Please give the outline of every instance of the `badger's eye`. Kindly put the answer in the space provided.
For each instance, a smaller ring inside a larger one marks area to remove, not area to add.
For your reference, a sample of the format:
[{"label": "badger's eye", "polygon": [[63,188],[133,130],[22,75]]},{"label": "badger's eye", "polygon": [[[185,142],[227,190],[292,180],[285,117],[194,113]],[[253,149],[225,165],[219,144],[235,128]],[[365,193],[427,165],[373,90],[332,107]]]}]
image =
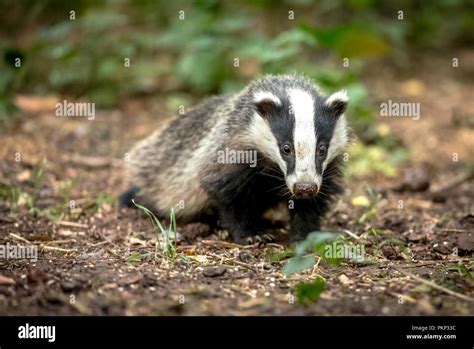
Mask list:
[{"label": "badger's eye", "polygon": [[321,145],[319,148],[318,152],[318,156],[323,157],[326,155],[327,149],[325,145]]},{"label": "badger's eye", "polygon": [[288,155],[291,154],[292,150],[291,152],[291,148],[290,145],[286,144],[285,143],[282,147],[282,149],[283,153]]}]

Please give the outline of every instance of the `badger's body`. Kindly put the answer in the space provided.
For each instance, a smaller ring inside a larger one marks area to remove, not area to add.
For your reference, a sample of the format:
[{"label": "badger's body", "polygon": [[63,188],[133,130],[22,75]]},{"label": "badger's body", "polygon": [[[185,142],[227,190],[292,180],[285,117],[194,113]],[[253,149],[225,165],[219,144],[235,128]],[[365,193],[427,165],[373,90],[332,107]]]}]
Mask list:
[{"label": "badger's body", "polygon": [[[135,186],[122,197],[122,202],[128,204],[131,197],[155,211],[160,216],[166,216],[174,206],[178,222],[198,220],[205,216],[217,215],[220,225],[230,231],[237,242],[243,242],[262,234],[262,216],[265,211],[282,201],[289,207],[292,238],[297,240],[305,237],[308,233],[319,229],[320,219],[328,209],[333,197],[342,191],[339,182],[340,176],[341,158],[348,141],[348,131],[343,113],[348,100],[344,92],[335,93],[328,98],[321,96],[315,86],[308,80],[296,75],[267,76],[252,83],[239,93],[210,98],[185,114],[177,116],[167,127],[138,143],[129,154],[128,169]],[[256,155],[256,163],[235,163],[236,158],[228,157],[222,162],[222,155],[226,153]]]}]

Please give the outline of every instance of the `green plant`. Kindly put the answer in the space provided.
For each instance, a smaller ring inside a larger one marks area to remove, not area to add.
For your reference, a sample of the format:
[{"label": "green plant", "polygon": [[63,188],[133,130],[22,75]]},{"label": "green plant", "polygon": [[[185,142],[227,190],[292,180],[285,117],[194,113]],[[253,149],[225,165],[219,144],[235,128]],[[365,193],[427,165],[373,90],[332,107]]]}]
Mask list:
[{"label": "green plant", "polygon": [[377,207],[382,197],[380,193],[376,192],[372,187],[368,186],[366,190],[369,198],[369,205],[358,219],[356,223],[361,224],[372,219],[377,215],[378,211]]},{"label": "green plant", "polygon": [[137,251],[134,251],[128,255],[126,260],[128,265],[134,267],[142,261],[147,255],[148,254],[144,254]]},{"label": "green plant", "polygon": [[366,263],[366,259],[364,244],[359,240],[357,245],[346,239],[343,235],[327,232],[314,232],[308,235],[306,239],[296,245],[295,250],[294,257],[288,261],[284,268],[284,274],[289,275],[297,272],[301,272],[312,268],[316,263],[316,257],[321,261],[330,265],[337,265],[341,264],[343,260],[347,259],[354,263]]},{"label": "green plant", "polygon": [[313,232],[308,235],[305,240],[297,244],[295,250],[295,256],[288,261],[284,268],[284,273],[287,275],[298,272],[301,272],[311,268],[316,264],[315,256],[319,255],[321,258],[325,258],[323,253],[321,253],[327,243],[335,240],[339,237],[337,234],[326,232]]},{"label": "green plant", "polygon": [[321,294],[325,289],[325,281],[322,277],[318,276],[313,282],[305,283],[301,283],[297,284],[294,291],[297,299],[300,303],[305,304],[312,303],[318,300]]},{"label": "green plant", "polygon": [[106,193],[100,193],[95,200],[94,204],[94,208],[95,210],[99,210],[105,203],[114,207],[118,205],[118,203],[117,198],[110,195]]},{"label": "green plant", "polygon": [[[138,204],[132,199],[133,204],[138,208],[142,210],[150,219],[155,229],[156,234],[155,257],[157,257],[158,253],[158,249],[161,248],[162,254],[168,258],[172,258],[176,256],[176,244],[177,240],[176,221],[174,210],[175,209],[171,208],[170,213],[170,225],[166,230],[156,216],[149,209],[142,205]],[[170,236],[172,232],[174,235],[174,241],[170,240]],[[160,243],[160,234],[163,239],[163,244]]]},{"label": "green plant", "polygon": [[294,251],[290,248],[282,251],[273,249],[274,248],[269,248],[265,250],[265,254],[264,257],[267,262],[274,263],[280,262],[289,258],[293,255]]},{"label": "green plant", "polygon": [[469,270],[474,268],[474,261],[469,261],[468,267],[467,267],[460,262],[456,263],[453,263],[449,269],[449,270],[454,271],[458,271],[459,275],[465,278],[469,281],[473,283],[474,283],[474,273]]},{"label": "green plant", "polygon": [[79,176],[75,176],[74,178],[67,180],[63,183],[62,184],[59,190],[59,193],[62,198],[65,205],[68,205],[70,200],[71,192],[74,187],[78,182],[79,178]]}]

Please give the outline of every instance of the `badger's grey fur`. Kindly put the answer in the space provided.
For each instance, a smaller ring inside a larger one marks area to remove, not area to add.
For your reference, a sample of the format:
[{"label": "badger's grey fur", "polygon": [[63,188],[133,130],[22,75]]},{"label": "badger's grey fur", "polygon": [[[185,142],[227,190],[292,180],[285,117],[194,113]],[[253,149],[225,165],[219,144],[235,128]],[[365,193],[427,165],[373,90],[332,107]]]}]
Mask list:
[{"label": "badger's grey fur", "polygon": [[[253,82],[239,93],[213,97],[203,102],[185,114],[177,116],[168,126],[138,143],[131,151],[127,165],[134,187],[122,197],[122,202],[128,204],[131,198],[151,208],[160,216],[166,216],[171,208],[175,207],[177,220],[183,222],[197,220],[204,216],[217,214],[220,224],[231,232],[238,243],[261,233],[262,213],[283,200],[289,208],[291,231],[293,239],[301,239],[308,233],[319,229],[320,217],[327,211],[334,196],[342,191],[339,181],[342,155],[348,142],[348,131],[344,114],[348,98],[343,90],[325,98],[310,80],[297,75],[267,76]],[[257,161],[254,167],[248,163],[222,163],[218,158],[227,150],[257,155]]]}]

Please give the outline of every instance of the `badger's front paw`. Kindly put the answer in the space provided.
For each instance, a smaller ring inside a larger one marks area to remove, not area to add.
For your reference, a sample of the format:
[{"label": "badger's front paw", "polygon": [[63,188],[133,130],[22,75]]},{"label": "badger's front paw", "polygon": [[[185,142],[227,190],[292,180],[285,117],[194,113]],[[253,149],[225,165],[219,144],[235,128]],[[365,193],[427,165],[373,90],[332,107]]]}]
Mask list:
[{"label": "badger's front paw", "polygon": [[271,234],[266,233],[262,234],[259,234],[248,236],[243,239],[238,243],[245,245],[252,245],[256,244],[259,245],[274,242],[276,238]]}]

